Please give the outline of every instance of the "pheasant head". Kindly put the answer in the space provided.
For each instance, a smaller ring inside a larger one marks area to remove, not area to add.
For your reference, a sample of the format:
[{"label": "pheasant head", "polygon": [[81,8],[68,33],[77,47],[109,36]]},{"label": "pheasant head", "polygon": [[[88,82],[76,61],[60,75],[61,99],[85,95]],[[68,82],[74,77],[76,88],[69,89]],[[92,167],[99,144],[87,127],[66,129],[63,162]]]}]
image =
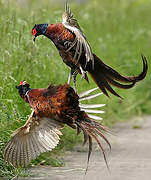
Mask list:
[{"label": "pheasant head", "polygon": [[25,81],[20,81],[19,86],[16,86],[16,88],[17,88],[20,95],[25,101],[27,101],[26,94],[30,89],[31,91],[30,85]]}]

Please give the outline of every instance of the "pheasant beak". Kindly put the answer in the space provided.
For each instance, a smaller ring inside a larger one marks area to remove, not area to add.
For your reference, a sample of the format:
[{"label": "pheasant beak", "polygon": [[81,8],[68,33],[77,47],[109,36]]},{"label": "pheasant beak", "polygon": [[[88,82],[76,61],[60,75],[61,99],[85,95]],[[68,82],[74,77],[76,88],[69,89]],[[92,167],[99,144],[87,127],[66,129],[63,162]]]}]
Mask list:
[{"label": "pheasant beak", "polygon": [[32,39],[35,43],[36,37],[35,35],[32,35]]}]

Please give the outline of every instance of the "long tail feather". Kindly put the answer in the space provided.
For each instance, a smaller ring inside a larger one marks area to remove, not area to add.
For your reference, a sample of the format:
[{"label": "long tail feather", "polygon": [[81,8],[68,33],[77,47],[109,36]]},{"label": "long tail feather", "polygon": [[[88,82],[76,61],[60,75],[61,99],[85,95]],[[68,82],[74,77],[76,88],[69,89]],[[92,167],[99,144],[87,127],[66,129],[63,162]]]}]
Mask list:
[{"label": "long tail feather", "polygon": [[89,136],[89,145],[88,158],[88,162],[89,162],[92,150],[92,143],[93,145],[92,140],[92,138],[89,134],[88,138]]},{"label": "long tail feather", "polygon": [[[120,74],[116,71],[102,62],[95,54],[94,56],[94,69],[92,69],[92,64],[89,63],[86,70],[89,72],[93,79],[96,83],[98,86],[106,96],[109,96],[107,91],[108,91],[118,97],[121,97],[112,89],[111,85],[112,85],[119,88],[126,89],[132,88],[135,84],[136,82],[140,81],[145,78],[145,77],[147,73],[148,68],[147,61],[146,57],[142,55],[143,67],[143,71],[137,76],[124,76]],[[118,82],[122,82],[129,83],[131,84],[122,84]]]},{"label": "long tail feather", "polygon": [[108,140],[103,134],[102,132],[95,128],[94,130],[98,133],[97,134],[101,136],[108,145],[111,151],[111,145]]},{"label": "long tail feather", "polygon": [[143,55],[141,55],[143,63],[143,71],[137,76],[131,76],[127,77],[129,76],[123,76],[130,82],[136,82],[140,81],[144,79],[147,73],[148,67],[147,60],[145,56]]},{"label": "long tail feather", "polygon": [[100,148],[101,152],[102,150],[104,160],[106,164],[107,168],[109,168],[107,161],[106,154],[102,144],[100,140],[100,138],[104,140],[107,145],[108,145],[110,150],[111,150],[111,145],[107,138],[104,135],[104,133],[108,132],[109,134],[109,132],[105,127],[93,120],[89,118],[83,118],[85,119],[81,120],[75,122],[79,128],[83,131],[84,137],[84,144],[86,143],[89,138],[89,145],[88,158],[86,171],[87,171],[88,165],[92,150],[92,138],[94,138],[94,139],[97,143]]},{"label": "long tail feather", "polygon": [[137,82],[131,82],[133,83],[126,85],[128,84],[124,85],[126,84],[122,84],[120,83],[115,81],[109,77],[107,75],[107,81],[114,86],[115,86],[119,88],[126,89],[132,88],[135,84]]},{"label": "long tail feather", "polygon": [[88,134],[89,140],[89,148],[88,155],[87,166],[85,172],[85,176],[88,170],[88,167],[90,158],[92,151],[92,145],[93,145],[92,141],[92,137],[89,135]]},{"label": "long tail feather", "polygon": [[103,154],[104,159],[107,167],[109,170],[109,168],[106,156],[104,149],[101,143],[96,135],[91,131],[89,131],[90,135],[95,139],[101,150]]},{"label": "long tail feather", "polygon": [[117,94],[109,84],[105,79],[101,79],[104,81],[104,87],[110,92],[114,95],[120,98],[121,98],[121,96]]},{"label": "long tail feather", "polygon": [[86,130],[83,126],[83,125],[78,122],[76,122],[76,123],[79,129],[80,127],[83,132],[84,138],[83,146],[84,145],[85,145],[88,139],[88,134]]}]

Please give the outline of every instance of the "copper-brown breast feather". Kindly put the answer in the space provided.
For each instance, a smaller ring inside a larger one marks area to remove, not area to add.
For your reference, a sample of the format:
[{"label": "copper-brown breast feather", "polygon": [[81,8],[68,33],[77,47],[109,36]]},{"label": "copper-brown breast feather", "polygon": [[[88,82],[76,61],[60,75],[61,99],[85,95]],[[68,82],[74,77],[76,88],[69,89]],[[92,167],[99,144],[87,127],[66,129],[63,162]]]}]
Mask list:
[{"label": "copper-brown breast feather", "polygon": [[[28,98],[28,100],[31,106],[35,112],[36,115],[40,117],[44,117],[55,118],[57,114],[59,116],[63,110],[64,111],[67,107],[67,96],[66,96],[68,92],[69,87],[68,85],[64,85],[62,86],[56,86],[54,91],[53,87],[50,87],[46,89],[34,89],[28,92],[27,96]],[[53,93],[52,91],[53,88]]]},{"label": "copper-brown breast feather", "polygon": [[61,39],[62,41],[66,40],[73,41],[75,37],[75,35],[67,29],[66,29],[62,23],[57,23],[59,24],[50,24],[48,27],[45,35],[50,38],[53,39]]}]

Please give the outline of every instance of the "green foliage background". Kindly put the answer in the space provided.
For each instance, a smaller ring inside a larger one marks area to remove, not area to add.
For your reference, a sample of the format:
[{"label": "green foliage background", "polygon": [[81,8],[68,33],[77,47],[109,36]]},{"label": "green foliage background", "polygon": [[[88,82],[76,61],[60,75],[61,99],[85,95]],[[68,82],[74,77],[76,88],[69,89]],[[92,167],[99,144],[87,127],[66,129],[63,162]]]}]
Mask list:
[{"label": "green foliage background", "polygon": [[[24,124],[31,111],[29,105],[20,98],[15,87],[21,80],[25,80],[30,83],[32,88],[48,87],[49,84],[64,84],[67,80],[69,69],[62,61],[55,47],[47,38],[43,37],[37,38],[36,45],[32,43],[31,30],[35,23],[52,23],[61,22],[61,17],[64,10],[64,4],[60,3],[55,3],[50,0],[41,1],[39,0],[7,0],[0,0],[0,176],[11,177],[22,173],[21,169],[16,169],[7,166],[2,157],[2,150],[10,135],[14,130]],[[89,41],[94,52],[106,63],[125,75],[136,75],[140,73],[142,69],[141,52],[147,57],[149,66],[148,74],[146,79],[136,85],[133,89],[127,90],[120,90],[116,89],[120,95],[125,99],[121,101],[117,98],[112,96],[109,100],[103,95],[92,102],[98,103],[107,103],[103,109],[107,112],[103,116],[105,124],[109,126],[118,121],[128,120],[131,116],[138,116],[151,113],[151,93],[150,89],[151,83],[150,79],[151,39],[151,24],[150,15],[151,11],[150,0],[93,0],[86,3],[78,4],[73,1],[70,5],[72,11],[77,19]],[[32,163],[36,164],[45,159],[45,164],[50,164],[55,166],[64,165],[62,161],[56,158],[59,153],[72,148],[72,146],[80,140],[72,129],[66,127],[63,131],[64,136],[61,139],[60,145],[52,152],[41,155],[37,160]],[[96,86],[91,79],[89,84],[78,77],[78,93]],[[26,175],[24,172],[22,175]]]}]

